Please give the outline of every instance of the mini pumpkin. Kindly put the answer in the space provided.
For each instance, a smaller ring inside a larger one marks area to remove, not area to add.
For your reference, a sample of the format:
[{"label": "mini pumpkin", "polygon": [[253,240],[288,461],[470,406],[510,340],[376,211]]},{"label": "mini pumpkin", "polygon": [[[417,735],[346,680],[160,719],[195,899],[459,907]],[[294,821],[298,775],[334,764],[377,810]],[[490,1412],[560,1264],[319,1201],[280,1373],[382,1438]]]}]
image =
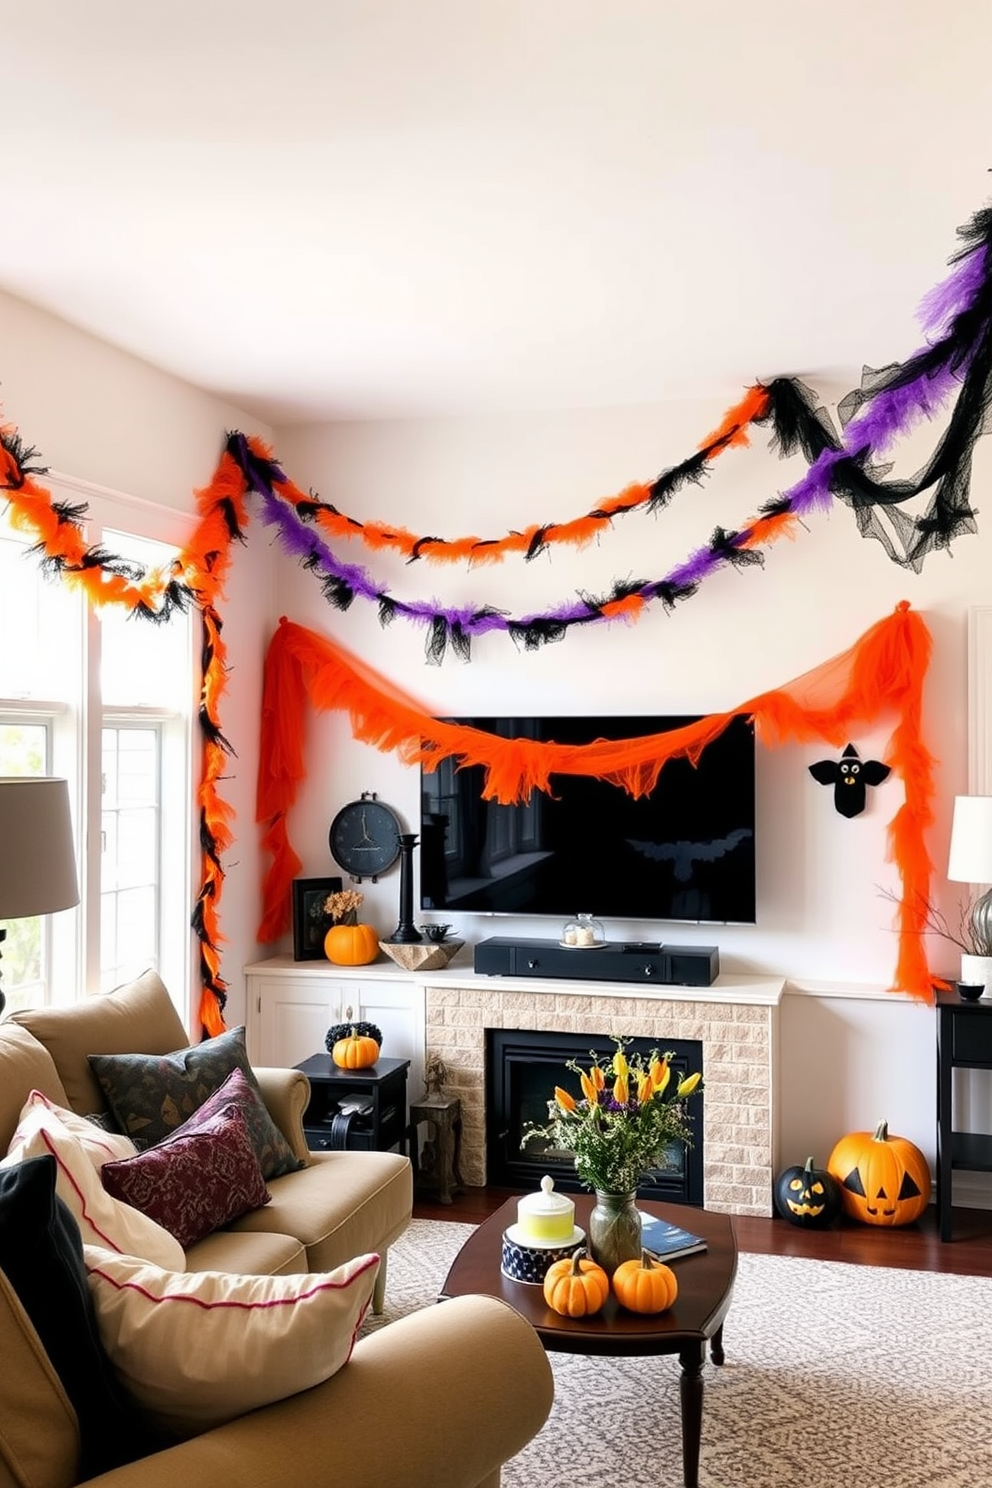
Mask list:
[{"label": "mini pumpkin", "polygon": [[544,1298],[548,1306],[558,1314],[574,1318],[593,1315],[601,1309],[610,1291],[610,1281],[604,1269],[586,1255],[580,1247],[573,1255],[552,1263],[546,1274],[543,1285]]},{"label": "mini pumpkin", "polygon": [[930,1199],[931,1183],[929,1168],[923,1153],[907,1138],[889,1134],[887,1122],[881,1121],[873,1134],[866,1131],[849,1133],[838,1141],[828,1159],[828,1171],[840,1183],[841,1201],[845,1212],[856,1220],[873,1225],[898,1226],[911,1223],[925,1212]]},{"label": "mini pumpkin", "polygon": [[656,1260],[646,1251],[642,1251],[640,1259],[630,1259],[621,1263],[613,1274],[612,1283],[617,1300],[627,1310],[644,1314],[657,1314],[673,1306],[678,1294],[678,1282],[674,1270],[662,1262]]},{"label": "mini pumpkin", "polygon": [[325,935],[324,944],[325,953],[330,961],[339,965],[364,965],[375,961],[379,953],[378,935],[371,926],[359,923],[353,925],[341,924],[331,926]]},{"label": "mini pumpkin", "polygon": [[361,1035],[353,1029],[349,1034],[335,1043],[331,1052],[333,1061],[338,1067],[352,1070],[366,1068],[375,1064],[379,1056],[379,1045],[374,1039]]},{"label": "mini pumpkin", "polygon": [[806,1228],[825,1228],[835,1220],[841,1210],[841,1195],[837,1180],[827,1171],[816,1168],[812,1157],[808,1157],[804,1167],[794,1166],[784,1169],[776,1181],[773,1191],[775,1206],[781,1217],[796,1225]]}]

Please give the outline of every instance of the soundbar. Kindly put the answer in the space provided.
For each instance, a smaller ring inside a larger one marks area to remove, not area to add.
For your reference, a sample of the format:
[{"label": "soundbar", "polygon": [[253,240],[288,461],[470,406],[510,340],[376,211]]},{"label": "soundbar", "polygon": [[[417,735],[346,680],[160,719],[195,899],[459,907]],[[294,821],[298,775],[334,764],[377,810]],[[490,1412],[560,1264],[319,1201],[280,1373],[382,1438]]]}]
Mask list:
[{"label": "soundbar", "polygon": [[474,950],[474,971],[486,975],[595,981],[642,982],[698,987],[711,986],[719,974],[719,951],[717,946],[679,946],[648,942],[611,943],[595,948],[563,948],[554,940],[518,940],[508,937],[491,937],[476,944]]}]

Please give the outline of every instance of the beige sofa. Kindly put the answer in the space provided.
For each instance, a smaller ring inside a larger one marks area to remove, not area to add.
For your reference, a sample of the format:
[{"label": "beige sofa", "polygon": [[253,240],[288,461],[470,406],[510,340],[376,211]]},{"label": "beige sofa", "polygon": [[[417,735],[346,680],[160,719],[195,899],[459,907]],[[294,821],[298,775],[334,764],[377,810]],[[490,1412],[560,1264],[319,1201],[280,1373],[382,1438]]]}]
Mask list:
[{"label": "beige sofa", "polygon": [[[88,1481],[103,1488],[201,1488],[279,1488],[345,1485],[349,1488],[498,1488],[501,1466],[539,1431],[550,1410],[553,1390],[550,1369],[538,1338],[513,1310],[491,1298],[454,1299],[393,1323],[359,1340],[347,1365],[321,1384]],[[307,1167],[269,1181],[272,1203],[193,1245],[187,1252],[188,1269],[273,1274],[330,1270],[357,1255],[385,1249],[406,1227],[412,1207],[409,1160],[390,1153],[307,1153],[301,1120],[308,1098],[307,1080],[295,1070],[255,1070],[269,1111]],[[185,1032],[158,978],[148,975],[126,988],[77,1006],[20,1013],[0,1024],[0,1152],[5,1152],[31,1089],[84,1116],[104,1105],[86,1058],[87,1053],[168,1053],[186,1044]],[[70,1488],[79,1481],[79,1433],[72,1407],[16,1294],[0,1272],[0,1488]]]},{"label": "beige sofa", "polygon": [[[301,1121],[309,1099],[309,1081],[296,1069],[254,1069],[269,1113],[305,1168],[268,1181],[271,1202],[192,1245],[186,1256],[187,1270],[216,1270],[250,1274],[275,1274],[331,1270],[354,1256],[377,1251],[383,1258],[372,1309],[381,1312],[388,1246],[405,1230],[412,1212],[412,1170],[410,1160],[395,1153],[341,1151],[315,1154],[307,1149]],[[7,1150],[20,1109],[33,1085],[55,1102],[83,1116],[106,1111],[105,1097],[88,1061],[88,1054],[166,1054],[185,1047],[189,1038],[159,976],[150,972],[110,994],[71,1006],[14,1013],[0,1028],[0,1154]]]}]

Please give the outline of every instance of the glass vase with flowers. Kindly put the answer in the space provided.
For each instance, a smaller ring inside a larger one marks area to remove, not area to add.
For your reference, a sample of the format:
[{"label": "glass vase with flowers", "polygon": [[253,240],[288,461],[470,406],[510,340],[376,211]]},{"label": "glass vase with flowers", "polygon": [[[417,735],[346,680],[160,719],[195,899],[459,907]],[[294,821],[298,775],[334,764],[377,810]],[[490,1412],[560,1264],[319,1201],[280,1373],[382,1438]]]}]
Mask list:
[{"label": "glass vase with flowers", "polygon": [[672,1053],[652,1052],[646,1059],[624,1053],[630,1038],[614,1037],[616,1052],[604,1062],[591,1050],[589,1068],[568,1060],[565,1067],[578,1076],[581,1098],[558,1086],[548,1103],[549,1121],[545,1125],[527,1124],[521,1146],[540,1139],[552,1148],[573,1154],[577,1178],[597,1196],[590,1218],[588,1238],[591,1255],[611,1274],[622,1261],[641,1256],[641,1218],[636,1206],[636,1193],[648,1170],[661,1164],[673,1141],[690,1147],[693,1136],[686,1101],[703,1087],[699,1071],[676,1079],[671,1066]]}]

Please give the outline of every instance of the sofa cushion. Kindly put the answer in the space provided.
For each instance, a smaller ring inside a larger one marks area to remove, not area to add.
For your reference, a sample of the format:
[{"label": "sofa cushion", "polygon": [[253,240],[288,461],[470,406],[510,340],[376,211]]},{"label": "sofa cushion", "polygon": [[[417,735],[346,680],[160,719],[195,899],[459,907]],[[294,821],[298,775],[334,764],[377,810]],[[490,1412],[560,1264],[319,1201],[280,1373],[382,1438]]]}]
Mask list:
[{"label": "sofa cushion", "polygon": [[131,1394],[144,1405],[158,1424],[182,1435],[193,1434],[315,1385],[346,1365],[370,1300],[379,1265],[378,1255],[362,1255],[329,1273],[263,1277],[212,1272],[172,1274],[134,1259],[86,1246],[85,1261],[103,1343]]},{"label": "sofa cushion", "polygon": [[[88,1057],[107,1102],[122,1129],[143,1149],[170,1135],[216,1092],[233,1070],[240,1070],[250,1088],[257,1094],[258,1088],[246,1054],[244,1027],[238,1027],[196,1045],[183,1047],[164,1054],[126,1053],[111,1055],[94,1052]],[[270,1117],[259,1093],[256,1101],[245,1106],[245,1113],[264,1177],[270,1179],[304,1167]]]},{"label": "sofa cushion", "polygon": [[49,1051],[65,1091],[68,1105],[79,1114],[97,1112],[105,1105],[101,1090],[86,1057],[95,1051],[113,1054],[139,1049],[152,1053],[166,1053],[188,1041],[188,1035],[163,983],[155,972],[150,971],[107,994],[92,997],[70,1006],[25,1010],[11,1014],[10,1020],[28,1029]]},{"label": "sofa cushion", "polygon": [[185,1248],[236,1218],[269,1202],[269,1195],[242,1111],[232,1103],[204,1115],[200,1111],[162,1143],[131,1157],[102,1165],[101,1180],[108,1194],[135,1207],[168,1230]]},{"label": "sofa cushion", "polygon": [[50,1155],[25,1161],[0,1171],[0,1265],[29,1318],[75,1412],[79,1428],[81,1477],[93,1476],[139,1456],[146,1447],[132,1409],[118,1383],[101,1341],[86,1277],[79,1229],[69,1211],[56,1194],[56,1162]]},{"label": "sofa cushion", "polygon": [[117,1200],[104,1190],[96,1163],[86,1149],[101,1149],[108,1135],[87,1122],[91,1136],[74,1135],[59,1117],[59,1109],[34,1090],[25,1104],[7,1156],[0,1161],[0,1171],[36,1156],[51,1155],[57,1164],[56,1191],[72,1213],[85,1241],[113,1250],[136,1255],[180,1271],[185,1265],[182,1247],[168,1231],[131,1206]]},{"label": "sofa cushion", "polygon": [[382,1252],[402,1234],[409,1223],[413,1200],[412,1166],[409,1159],[394,1152],[338,1151],[311,1155],[311,1163],[303,1172],[286,1175],[269,1183],[270,1204],[233,1222],[231,1230],[270,1230],[297,1237],[307,1247],[308,1271],[330,1270],[352,1256],[375,1250]]},{"label": "sofa cushion", "polygon": [[0,1153],[6,1151],[18,1122],[26,1095],[33,1089],[39,1089],[54,1101],[63,1106],[67,1104],[67,1097],[50,1054],[26,1029],[19,1027],[7,1018],[0,1027]]}]

